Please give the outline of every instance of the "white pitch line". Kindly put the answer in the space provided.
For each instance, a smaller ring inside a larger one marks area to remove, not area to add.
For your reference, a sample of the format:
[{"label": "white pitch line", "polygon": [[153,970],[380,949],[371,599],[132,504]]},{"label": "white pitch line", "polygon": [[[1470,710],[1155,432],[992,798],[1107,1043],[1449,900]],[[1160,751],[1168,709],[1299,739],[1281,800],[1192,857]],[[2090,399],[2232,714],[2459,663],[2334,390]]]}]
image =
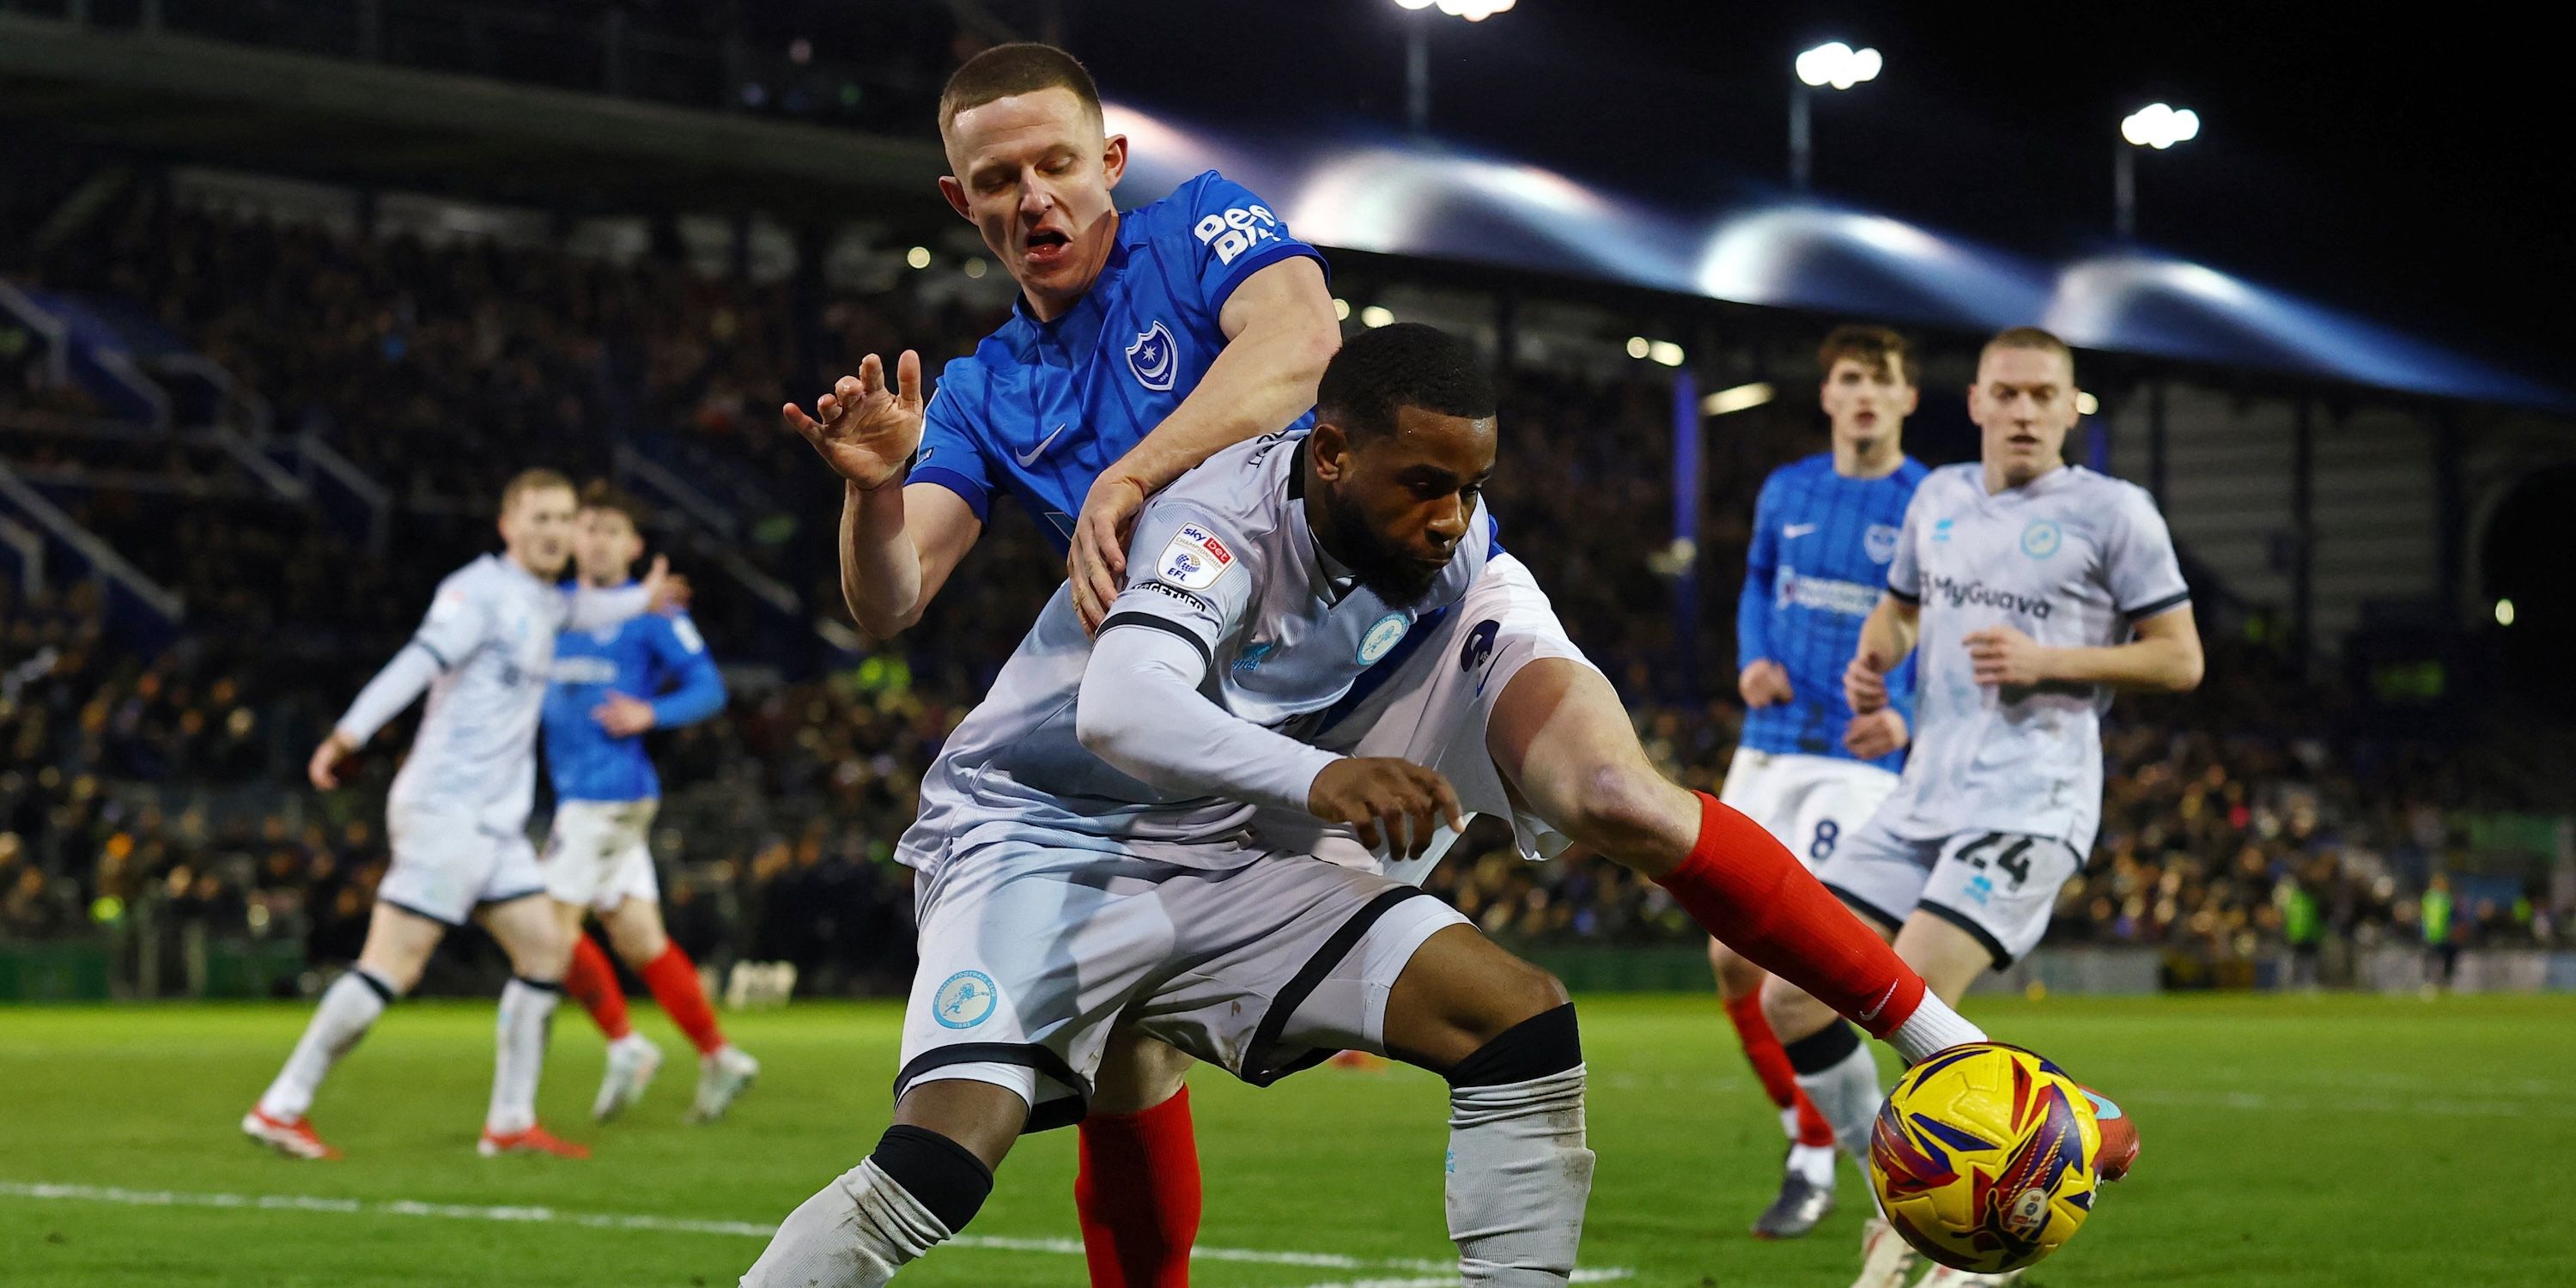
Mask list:
[{"label": "white pitch line", "polygon": [[[58,1201],[81,1201],[137,1206],[299,1211],[349,1215],[369,1214],[515,1223],[556,1223],[595,1228],[724,1235],[768,1239],[777,1227],[769,1224],[637,1214],[574,1212],[539,1206],[476,1206],[401,1200],[379,1201],[292,1195],[250,1195],[131,1189],[108,1186],[0,1181],[0,1197]],[[1200,1246],[1192,1251],[1195,1260],[1347,1271],[1393,1271],[1411,1274],[1445,1274],[1443,1278],[1372,1279],[1314,1286],[1318,1288],[1409,1288],[1413,1285],[1454,1285],[1455,1263],[1399,1258],[1365,1258],[1329,1253]],[[946,1247],[1083,1256],[1083,1244],[1072,1239],[966,1235],[947,1240]],[[1575,1271],[1574,1283],[1609,1282],[1634,1278],[1633,1268],[1615,1267]]]}]

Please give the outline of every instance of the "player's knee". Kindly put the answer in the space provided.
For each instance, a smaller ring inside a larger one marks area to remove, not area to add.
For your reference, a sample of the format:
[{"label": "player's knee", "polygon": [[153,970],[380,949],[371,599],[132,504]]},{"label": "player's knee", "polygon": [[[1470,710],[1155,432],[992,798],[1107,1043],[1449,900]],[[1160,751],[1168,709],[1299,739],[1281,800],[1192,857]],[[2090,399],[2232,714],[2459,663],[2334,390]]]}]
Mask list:
[{"label": "player's knee", "polygon": [[1576,1012],[1571,1003],[1562,1001],[1526,1018],[1490,1038],[1448,1071],[1445,1078],[1454,1087],[1508,1086],[1546,1078],[1578,1068],[1583,1063]]},{"label": "player's knee", "polygon": [[1783,979],[1771,976],[1761,984],[1761,1004],[1766,1021],[1783,1042],[1794,1041],[1823,1027],[1835,1018],[1832,1011]]},{"label": "player's knee", "polygon": [[994,1183],[994,1171],[973,1151],[949,1137],[927,1128],[899,1123],[888,1127],[869,1157],[874,1166],[939,1221],[950,1235],[962,1230],[989,1197]]},{"label": "player's knee", "polygon": [[1534,1018],[1570,1005],[1569,995],[1561,981],[1545,970],[1497,950],[1498,964],[1485,973],[1484,987],[1479,990],[1479,1004],[1459,1016],[1460,1026],[1480,1049]]},{"label": "player's knee", "polygon": [[1645,764],[1614,763],[1594,767],[1584,777],[1569,819],[1557,821],[1562,830],[1584,845],[1630,865],[1668,866],[1687,853],[1694,838],[1697,814],[1687,794]]}]

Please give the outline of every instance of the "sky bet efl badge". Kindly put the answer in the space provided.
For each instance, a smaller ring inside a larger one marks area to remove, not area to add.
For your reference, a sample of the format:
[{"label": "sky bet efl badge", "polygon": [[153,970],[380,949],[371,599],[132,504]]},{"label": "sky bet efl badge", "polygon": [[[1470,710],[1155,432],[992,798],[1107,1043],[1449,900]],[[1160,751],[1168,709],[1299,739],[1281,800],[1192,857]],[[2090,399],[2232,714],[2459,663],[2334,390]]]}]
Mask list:
[{"label": "sky bet efl badge", "polygon": [[1159,580],[1187,590],[1205,590],[1216,582],[1234,562],[1234,556],[1218,537],[1197,524],[1182,524],[1162,552],[1156,576]]}]

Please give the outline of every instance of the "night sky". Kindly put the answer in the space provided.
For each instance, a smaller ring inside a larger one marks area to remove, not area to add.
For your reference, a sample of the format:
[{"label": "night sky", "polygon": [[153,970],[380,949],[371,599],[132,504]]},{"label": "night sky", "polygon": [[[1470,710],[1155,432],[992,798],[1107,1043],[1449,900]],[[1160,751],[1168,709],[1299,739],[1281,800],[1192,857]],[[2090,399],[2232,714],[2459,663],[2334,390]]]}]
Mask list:
[{"label": "night sky", "polygon": [[[2201,138],[2139,159],[2141,241],[2559,381],[2576,350],[2576,319],[2563,295],[2576,280],[2576,236],[2563,223],[2570,190],[2566,62],[2557,43],[2522,25],[2374,14],[2366,7],[2117,4],[1987,7],[1829,2],[1770,6],[1569,0],[1526,0],[1482,25],[1441,18],[1433,30],[1434,131],[1676,205],[1709,204],[1786,184],[1786,107],[1795,52],[1829,38],[1879,48],[1887,65],[1878,81],[1820,97],[1815,126],[1818,193],[2053,261],[2110,244],[2112,163],[2120,117],[2157,98],[2201,113]],[[1402,123],[1402,23],[1419,19],[1386,0],[1319,0],[1261,5],[1170,0],[1062,0],[1069,45],[1094,68],[1107,96],[1252,128]]]}]

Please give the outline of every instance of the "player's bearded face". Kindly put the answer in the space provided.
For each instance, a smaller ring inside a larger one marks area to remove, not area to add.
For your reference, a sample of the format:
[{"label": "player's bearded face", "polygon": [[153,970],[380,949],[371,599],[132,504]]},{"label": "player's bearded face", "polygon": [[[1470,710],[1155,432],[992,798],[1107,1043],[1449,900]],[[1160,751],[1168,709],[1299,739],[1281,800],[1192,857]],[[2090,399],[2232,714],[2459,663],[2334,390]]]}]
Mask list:
[{"label": "player's bearded face", "polygon": [[1349,567],[1360,582],[1390,603],[1410,603],[1423,597],[1443,573],[1468,533],[1477,500],[1494,460],[1494,421],[1451,417],[1407,406],[1399,410],[1397,432],[1341,449],[1336,477],[1324,480],[1321,495],[1327,527],[1326,546]]},{"label": "player's bearded face", "polygon": [[976,224],[984,241],[1044,317],[1052,317],[1080,297],[1098,275],[1114,234],[1115,214],[1111,193],[1124,171],[1125,137],[1105,135],[1098,121],[1071,90],[1056,88],[1004,98],[957,113],[944,133],[953,174],[941,180],[942,190],[958,213]]}]

